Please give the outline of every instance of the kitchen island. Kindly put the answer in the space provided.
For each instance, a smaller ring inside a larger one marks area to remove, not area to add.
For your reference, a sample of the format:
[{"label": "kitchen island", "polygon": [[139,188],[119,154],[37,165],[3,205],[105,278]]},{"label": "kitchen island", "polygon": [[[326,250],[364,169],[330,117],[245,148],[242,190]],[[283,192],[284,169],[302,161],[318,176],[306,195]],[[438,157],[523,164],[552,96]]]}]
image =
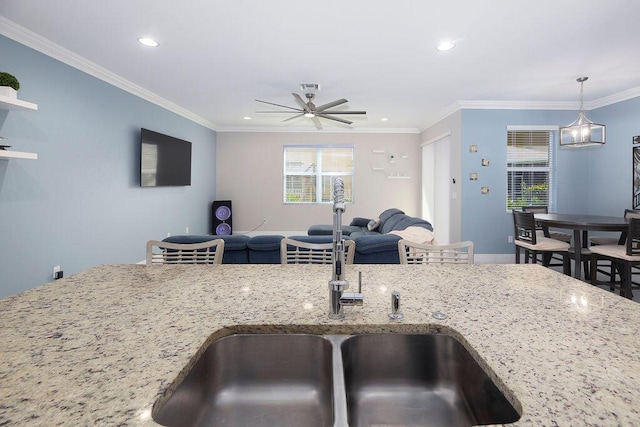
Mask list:
[{"label": "kitchen island", "polygon": [[[386,265],[353,265],[347,267],[347,278],[354,288],[359,270],[363,276],[364,307],[345,307],[345,320],[328,319],[330,266],[231,265],[187,266],[104,265],[0,300],[0,425],[141,426],[157,425],[151,417],[155,401],[170,394],[187,368],[213,340],[235,333],[282,333],[347,334],[383,332],[410,333],[441,333],[452,335],[465,345],[521,415],[518,426],[625,426],[640,425],[640,305],[538,265],[478,265],[434,266]],[[391,291],[401,292],[403,320],[389,318]],[[441,311],[448,318],[437,321],[431,313]]]}]

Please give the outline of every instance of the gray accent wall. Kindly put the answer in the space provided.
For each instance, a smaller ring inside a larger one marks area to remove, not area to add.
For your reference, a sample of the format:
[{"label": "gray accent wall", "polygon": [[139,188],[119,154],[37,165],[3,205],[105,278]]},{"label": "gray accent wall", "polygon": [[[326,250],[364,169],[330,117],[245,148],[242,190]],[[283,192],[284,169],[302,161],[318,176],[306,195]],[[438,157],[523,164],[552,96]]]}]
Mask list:
[{"label": "gray accent wall", "polygon": [[[0,135],[7,137],[11,150],[38,153],[38,160],[0,159],[0,297],[14,294],[50,281],[53,267],[59,265],[66,276],[99,264],[112,263],[135,263],[144,259],[146,240],[164,238],[168,234],[184,234],[188,226],[190,233],[208,233],[210,225],[210,206],[215,197],[216,132],[209,129],[2,36],[0,36],[0,70],[14,74],[22,84],[17,98],[38,104],[38,110],[0,110]],[[192,142],[192,186],[182,187],[144,188],[139,187],[139,134],[142,127]]]},{"label": "gray accent wall", "polygon": [[[288,132],[219,132],[217,143],[217,196],[222,200],[231,199],[233,204],[233,216],[234,232],[246,232],[260,224],[264,218],[268,222],[257,229],[259,233],[306,234],[308,227],[314,224],[331,224],[333,219],[332,204],[284,204],[283,199],[283,151],[285,145],[331,145],[350,144],[354,146],[355,200],[347,205],[343,220],[346,225],[355,217],[374,218],[387,208],[398,208],[413,216],[420,216],[420,183],[421,179],[419,135],[414,133],[374,133]],[[408,175],[408,179],[387,178],[395,175]],[[394,154],[394,163],[388,160]],[[385,151],[379,154],[373,151]]]}]

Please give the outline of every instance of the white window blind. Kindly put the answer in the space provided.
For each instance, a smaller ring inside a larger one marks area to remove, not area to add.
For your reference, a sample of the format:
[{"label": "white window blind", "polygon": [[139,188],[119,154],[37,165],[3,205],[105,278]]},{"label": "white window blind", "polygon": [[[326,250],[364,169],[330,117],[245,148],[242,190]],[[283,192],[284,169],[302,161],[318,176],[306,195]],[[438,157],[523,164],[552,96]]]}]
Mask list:
[{"label": "white window blind", "polygon": [[507,210],[516,209],[525,206],[547,206],[550,212],[555,212],[555,136],[558,130],[554,128],[521,128],[507,128],[507,183],[506,206]]},{"label": "white window blind", "polygon": [[331,203],[333,196],[333,181],[337,176],[343,179],[345,190],[345,202],[353,202],[354,151],[353,146],[284,146],[284,192],[283,199],[285,203]]}]

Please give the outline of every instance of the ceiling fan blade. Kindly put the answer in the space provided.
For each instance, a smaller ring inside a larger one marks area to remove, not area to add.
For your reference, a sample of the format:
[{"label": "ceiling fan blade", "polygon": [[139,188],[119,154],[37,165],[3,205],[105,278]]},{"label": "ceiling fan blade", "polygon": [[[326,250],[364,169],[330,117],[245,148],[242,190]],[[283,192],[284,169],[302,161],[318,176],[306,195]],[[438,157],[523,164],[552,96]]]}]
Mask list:
[{"label": "ceiling fan blade", "polygon": [[284,120],[282,121],[285,122],[286,122],[305,115],[303,114],[305,113],[300,113],[302,114],[298,114]]},{"label": "ceiling fan blade", "polygon": [[366,111],[337,111],[331,110],[333,111],[323,111],[320,113],[325,114],[357,114],[361,115],[366,114]]},{"label": "ceiling fan blade", "polygon": [[340,122],[351,125],[353,122],[343,119],[335,117],[332,117],[326,114],[318,114],[315,116],[323,118]]},{"label": "ceiling fan blade", "polygon": [[310,110],[308,106],[300,96],[300,95],[296,93],[292,93],[293,96],[296,101],[305,112],[310,112]]},{"label": "ceiling fan blade", "polygon": [[318,117],[314,116],[311,118],[314,123],[315,126],[317,130],[322,130],[322,125]]},{"label": "ceiling fan blade", "polygon": [[298,109],[294,109],[294,111],[276,111],[272,110],[266,111],[255,111],[255,113],[262,113],[260,114],[267,113],[288,114],[293,114],[291,113],[297,112],[304,113],[302,110]]},{"label": "ceiling fan blade", "polygon": [[255,101],[266,104],[277,106],[293,110],[298,111],[302,111],[298,109],[293,107],[283,105],[265,101],[259,100],[256,99]]},{"label": "ceiling fan blade", "polygon": [[316,110],[317,112],[321,112],[326,109],[341,105],[348,102],[346,99],[342,98],[342,99],[337,100],[317,107]]}]

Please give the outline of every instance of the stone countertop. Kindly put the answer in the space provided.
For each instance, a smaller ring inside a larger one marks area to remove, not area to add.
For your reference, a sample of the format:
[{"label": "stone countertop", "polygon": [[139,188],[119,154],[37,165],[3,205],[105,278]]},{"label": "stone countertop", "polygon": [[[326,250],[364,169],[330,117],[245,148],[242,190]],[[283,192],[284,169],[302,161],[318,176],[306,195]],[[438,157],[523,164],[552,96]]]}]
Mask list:
[{"label": "stone countertop", "polygon": [[[501,265],[479,264],[442,266],[362,265],[347,266],[347,279],[355,285],[358,271],[363,271],[364,307],[346,307],[346,320],[328,319],[330,266],[231,265],[209,266],[187,266],[103,265],[1,300],[0,304],[0,425],[122,425],[145,426],[157,425],[150,417],[155,400],[170,393],[181,373],[211,341],[232,333],[253,332],[365,333],[370,332],[441,332],[455,336],[469,349],[523,416],[514,426],[561,425],[601,426],[640,425],[640,304],[536,265]],[[401,292],[404,320],[389,320],[390,292]],[[439,310],[449,315],[445,320],[435,320],[430,314]]]}]

